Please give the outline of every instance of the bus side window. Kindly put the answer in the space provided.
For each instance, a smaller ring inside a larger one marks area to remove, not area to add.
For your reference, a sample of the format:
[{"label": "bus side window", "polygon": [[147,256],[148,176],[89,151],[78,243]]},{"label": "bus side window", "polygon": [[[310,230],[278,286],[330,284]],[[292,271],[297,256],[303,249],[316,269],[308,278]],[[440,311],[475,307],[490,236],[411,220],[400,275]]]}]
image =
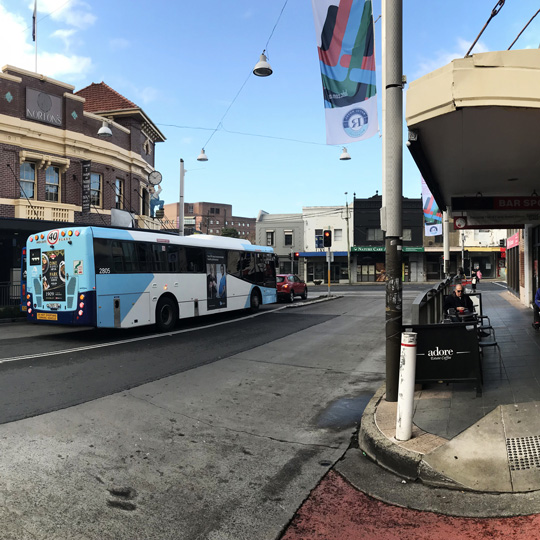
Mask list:
[{"label": "bus side window", "polygon": [[237,251],[229,251],[228,253],[227,268],[227,272],[231,275],[236,277],[240,277],[240,257],[241,253]]},{"label": "bus side window", "polygon": [[143,273],[152,272],[152,254],[150,248],[150,244],[143,242],[136,242],[137,249],[138,261],[138,266],[137,271]]},{"label": "bus side window", "polygon": [[136,271],[137,263],[136,265],[137,257],[135,246],[135,242],[122,242],[123,253],[124,257],[124,271],[128,273],[132,273]]},{"label": "bus side window", "polygon": [[204,261],[204,252],[203,248],[185,247],[186,255],[187,271],[197,273],[205,272]]},{"label": "bus side window", "polygon": [[111,273],[121,273],[124,271],[123,260],[124,260],[122,246],[122,242],[114,240],[111,243],[112,265]]},{"label": "bus side window", "polygon": [[[96,274],[105,273],[110,273],[112,270],[112,263],[110,247],[110,242],[104,239],[98,238],[94,238],[94,250],[95,270]],[[41,257],[39,259],[41,262]]]},{"label": "bus side window", "polygon": [[164,244],[152,244],[151,247],[153,258],[153,268],[154,272],[159,273],[163,273],[167,271],[168,263],[166,247]]}]

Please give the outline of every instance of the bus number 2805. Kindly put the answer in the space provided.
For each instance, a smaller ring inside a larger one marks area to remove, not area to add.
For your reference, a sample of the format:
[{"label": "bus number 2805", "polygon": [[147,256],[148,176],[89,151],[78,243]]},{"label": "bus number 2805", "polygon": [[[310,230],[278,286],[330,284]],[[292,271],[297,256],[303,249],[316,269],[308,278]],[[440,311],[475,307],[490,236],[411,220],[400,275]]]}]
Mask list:
[{"label": "bus number 2805", "polygon": [[111,272],[110,268],[99,268],[99,274],[110,274]]}]

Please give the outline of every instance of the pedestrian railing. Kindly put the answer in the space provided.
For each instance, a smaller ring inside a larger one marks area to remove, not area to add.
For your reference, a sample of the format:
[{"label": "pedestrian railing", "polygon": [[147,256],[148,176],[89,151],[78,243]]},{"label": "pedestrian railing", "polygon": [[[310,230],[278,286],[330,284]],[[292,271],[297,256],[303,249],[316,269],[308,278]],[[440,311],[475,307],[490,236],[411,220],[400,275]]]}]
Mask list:
[{"label": "pedestrian railing", "polygon": [[20,303],[21,288],[21,284],[14,284],[10,282],[0,282],[0,306],[11,306],[16,305]]},{"label": "pedestrian railing", "polygon": [[433,324],[440,323],[442,318],[443,307],[445,296],[449,294],[455,278],[447,278],[439,283],[434,287],[420,293],[412,303],[411,314],[411,324]]}]

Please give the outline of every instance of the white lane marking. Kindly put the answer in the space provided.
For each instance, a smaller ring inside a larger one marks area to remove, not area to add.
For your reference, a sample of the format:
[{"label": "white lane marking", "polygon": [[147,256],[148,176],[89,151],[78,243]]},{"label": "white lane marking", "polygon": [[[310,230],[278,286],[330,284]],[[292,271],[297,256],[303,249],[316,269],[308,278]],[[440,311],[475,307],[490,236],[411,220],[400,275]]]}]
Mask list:
[{"label": "white lane marking", "polygon": [[248,319],[275,312],[289,307],[285,305],[266,311],[245,316],[237,319],[215,323],[195,328],[187,329],[164,333],[162,333],[116,341],[81,347],[74,348],[20,356],[2,359],[0,359],[0,364],[17,361],[72,353],[113,346],[158,338],[207,329]]},{"label": "white lane marking", "polygon": [[508,288],[506,283],[504,282],[491,282],[494,284],[506,289]]}]

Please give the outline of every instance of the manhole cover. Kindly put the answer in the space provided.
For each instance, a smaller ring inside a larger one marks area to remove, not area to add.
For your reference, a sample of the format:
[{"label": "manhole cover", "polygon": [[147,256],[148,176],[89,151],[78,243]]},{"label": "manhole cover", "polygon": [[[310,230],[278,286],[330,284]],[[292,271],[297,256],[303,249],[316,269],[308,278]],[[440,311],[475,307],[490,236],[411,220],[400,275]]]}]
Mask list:
[{"label": "manhole cover", "polygon": [[506,445],[510,470],[525,470],[535,468],[540,468],[540,436],[528,436],[530,437],[508,438],[506,440]]}]

